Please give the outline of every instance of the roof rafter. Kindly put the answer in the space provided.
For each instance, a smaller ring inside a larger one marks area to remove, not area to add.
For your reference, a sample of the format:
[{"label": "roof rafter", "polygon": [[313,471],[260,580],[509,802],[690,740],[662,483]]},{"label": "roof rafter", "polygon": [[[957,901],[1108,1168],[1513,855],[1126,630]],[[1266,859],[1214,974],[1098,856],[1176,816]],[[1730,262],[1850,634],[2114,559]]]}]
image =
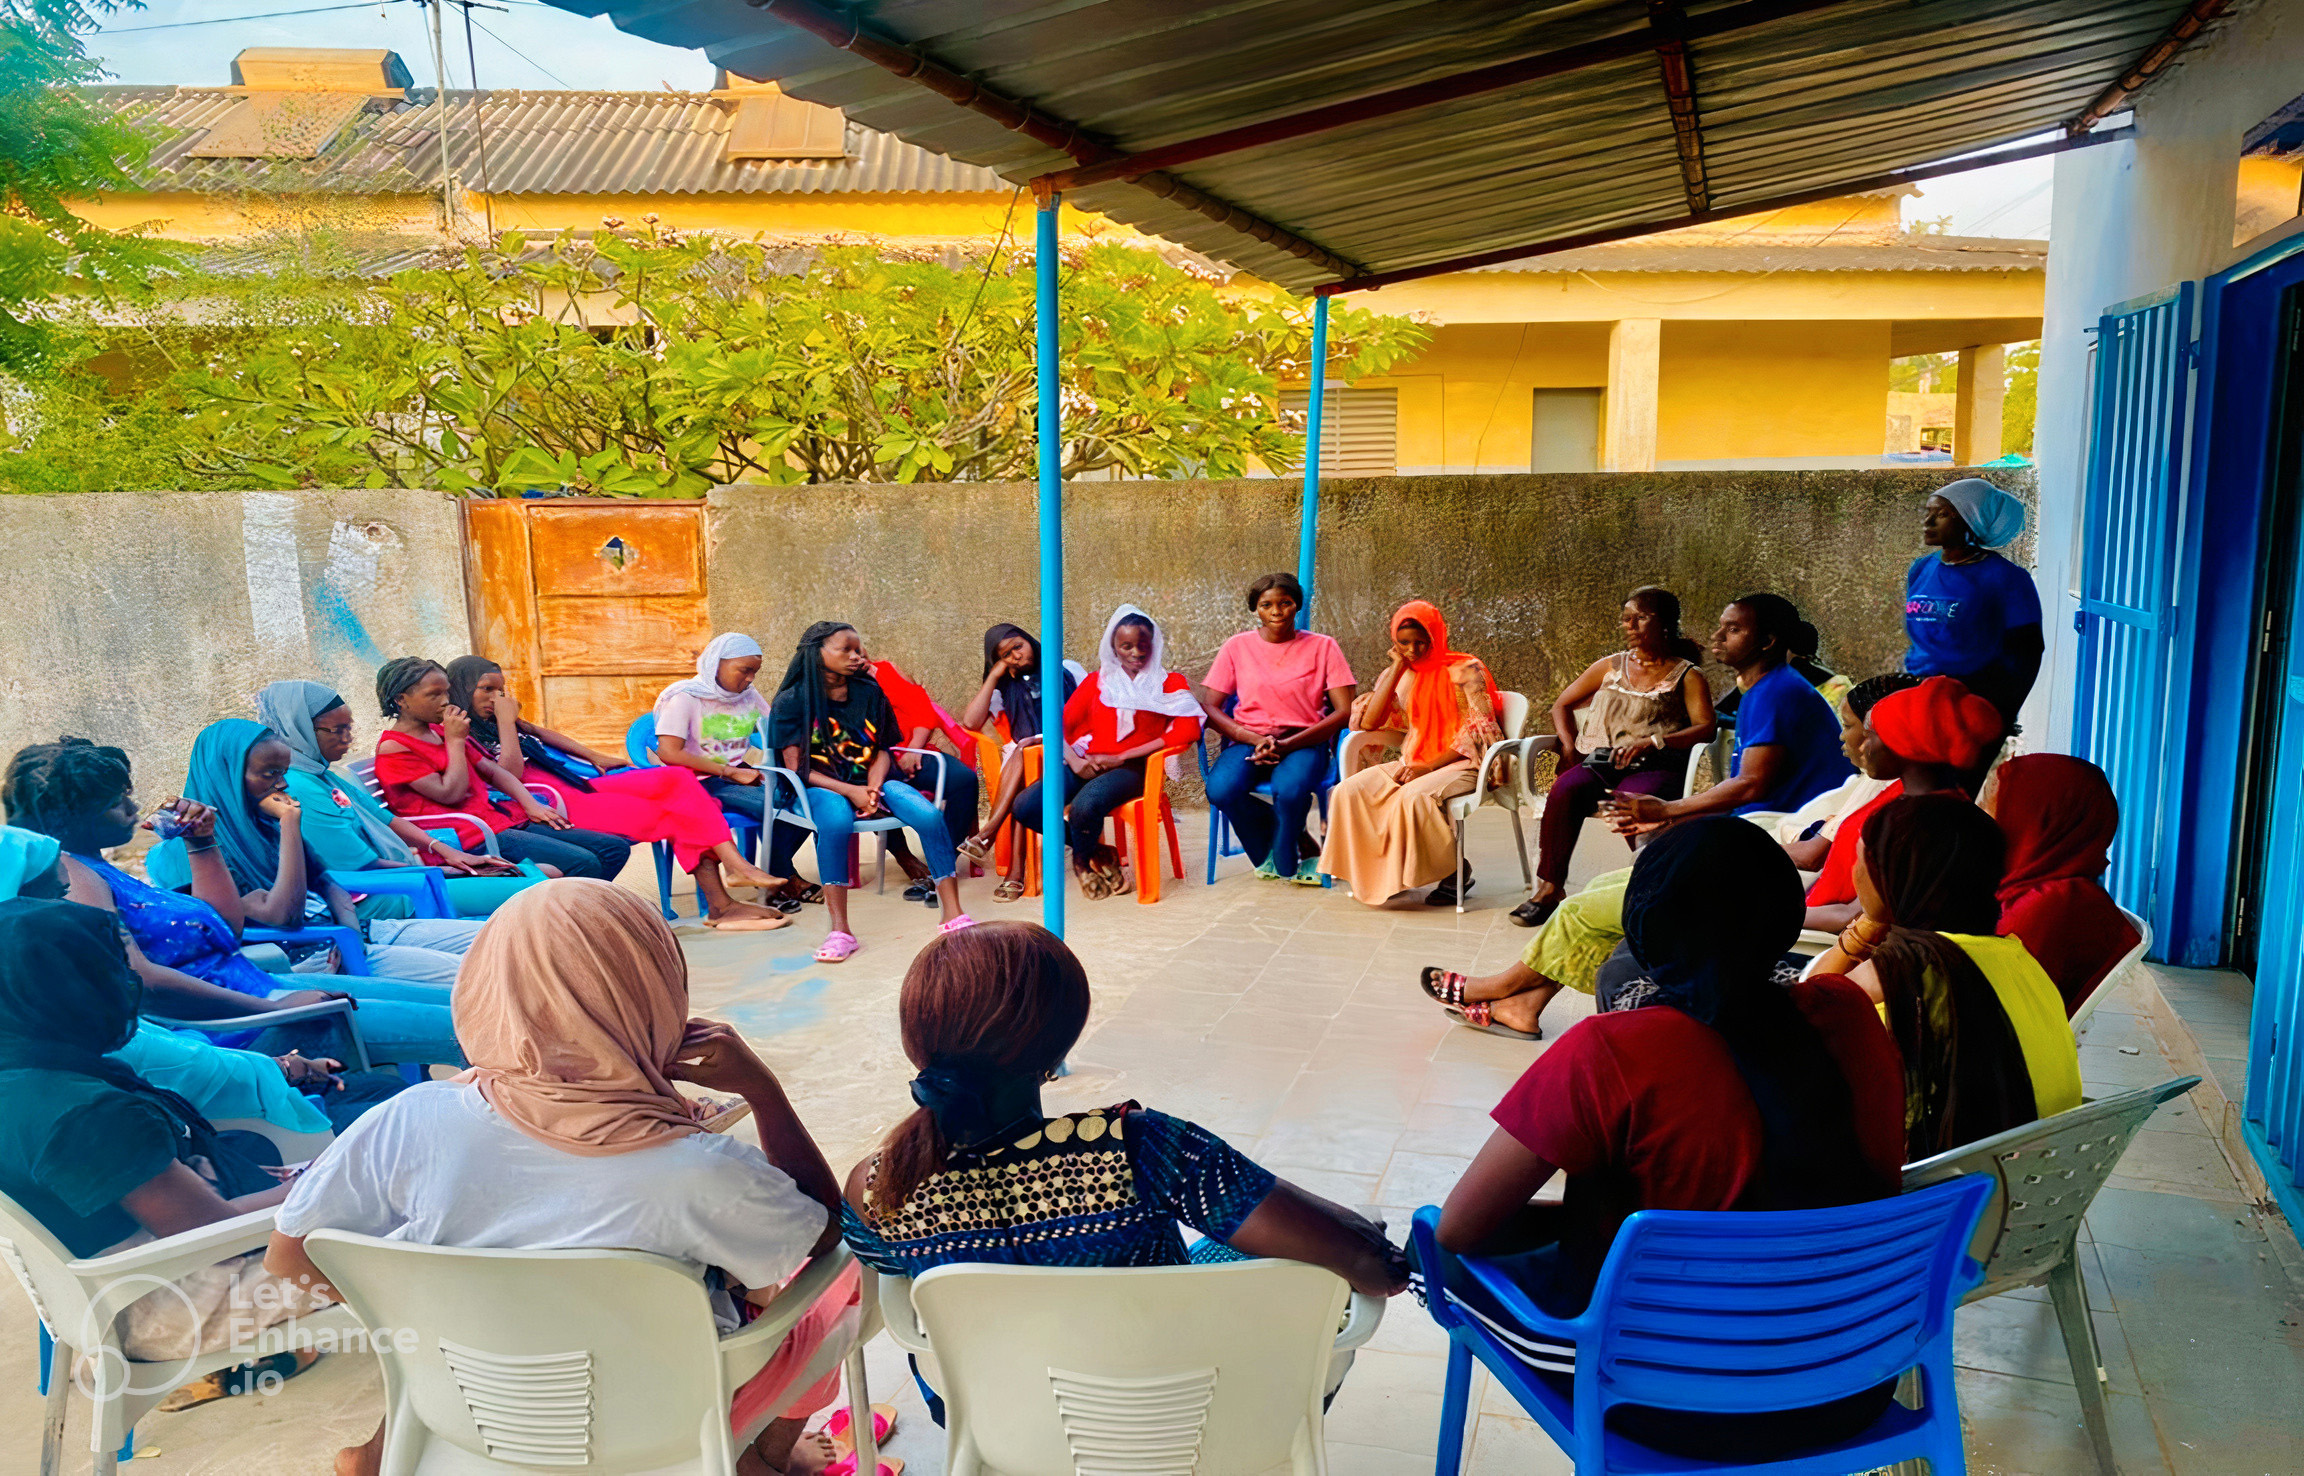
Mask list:
[{"label": "roof rafter", "polygon": [[1649,21],[1675,135],[1675,141],[1689,212],[1696,215],[1711,209],[1702,133],[1687,42],[1688,17],[1681,0],[1648,0]]},{"label": "roof rafter", "polygon": [[[860,20],[819,0],[747,0],[747,4],[853,55],[1088,165],[1118,158],[1118,151],[1089,135],[1077,125],[1038,110],[1029,103],[1007,97],[905,45],[868,31]],[[1163,199],[1312,264],[1342,279],[1364,273],[1363,267],[1243,209],[1164,174],[1149,172],[1130,182]],[[1048,193],[1035,180],[1036,194]]]},{"label": "roof rafter", "polygon": [[2068,134],[2081,135],[2094,128],[2097,123],[2120,109],[2174,60],[2177,54],[2228,8],[2229,0],[2194,0],[2161,38],[2124,71],[2080,113],[2064,125]]},{"label": "roof rafter", "polygon": [[[1172,167],[1468,97],[1645,54],[1658,48],[1654,31],[1642,28],[1559,49],[1211,134],[1042,176],[1034,182],[1055,190],[1068,190]],[[1849,2],[1845,0],[1751,0],[1683,21],[1683,40],[1704,39]]]},{"label": "roof rafter", "polygon": [[1567,250],[1609,243],[1671,230],[1832,199],[2132,138],[2133,127],[2120,127],[1861,178],[1783,196],[1659,220],[1649,220],[1524,244],[1318,286],[1311,295],[1327,296],[1366,291],[1448,273],[1498,265]]}]

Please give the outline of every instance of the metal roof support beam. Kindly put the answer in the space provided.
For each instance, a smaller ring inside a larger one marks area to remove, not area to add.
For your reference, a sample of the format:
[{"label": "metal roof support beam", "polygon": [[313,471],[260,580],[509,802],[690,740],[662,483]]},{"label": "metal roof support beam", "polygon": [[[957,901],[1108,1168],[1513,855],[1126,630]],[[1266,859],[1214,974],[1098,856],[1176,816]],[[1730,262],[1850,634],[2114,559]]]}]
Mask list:
[{"label": "metal roof support beam", "polygon": [[1702,213],[1710,209],[1704,147],[1687,42],[1688,18],[1681,0],[1648,0],[1649,20],[1675,134],[1675,140],[1689,212]]},{"label": "metal roof support beam", "polygon": [[2133,127],[2120,127],[1856,179],[1793,194],[1659,220],[1651,220],[1494,250],[1401,270],[1368,275],[1313,288],[1316,296],[1365,291],[1454,272],[1502,265],[1551,253],[1614,242],[1664,231],[1817,202],[2132,138]]},{"label": "metal roof support beam", "polygon": [[[1171,144],[1045,176],[1038,182],[1057,190],[1071,190],[1326,131],[1645,54],[1658,46],[1653,32],[1643,28],[1589,42]],[[1751,0],[1684,21],[1683,40],[1701,40],[1840,4],[1848,0]]]},{"label": "metal roof support beam", "polygon": [[[1038,110],[1029,103],[1007,97],[892,40],[870,33],[857,18],[820,0],[746,0],[748,4],[823,41],[1088,165],[1118,158],[1117,151],[1084,133],[1078,126]],[[1246,211],[1164,175],[1148,173],[1132,182],[1160,197],[1344,278],[1359,274],[1365,269]],[[1036,187],[1036,195],[1044,198],[1053,191]]]},{"label": "metal roof support beam", "polygon": [[2097,123],[2119,110],[2173,61],[2177,54],[2228,8],[2229,0],[2193,0],[2167,33],[2125,70],[2079,114],[2064,125],[2068,134],[2081,135],[2094,128]]}]

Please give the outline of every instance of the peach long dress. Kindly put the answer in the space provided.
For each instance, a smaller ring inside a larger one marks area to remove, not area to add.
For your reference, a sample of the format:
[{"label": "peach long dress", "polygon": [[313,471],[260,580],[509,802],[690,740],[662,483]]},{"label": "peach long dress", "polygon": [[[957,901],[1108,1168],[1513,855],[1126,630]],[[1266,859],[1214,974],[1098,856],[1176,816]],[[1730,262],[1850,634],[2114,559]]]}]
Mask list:
[{"label": "peach long dress", "polygon": [[[1446,744],[1455,757],[1441,767],[1401,784],[1401,760],[1378,763],[1343,778],[1331,794],[1327,833],[1321,856],[1322,870],[1345,881],[1358,901],[1375,907],[1400,892],[1440,882],[1450,874],[1455,864],[1454,837],[1445,813],[1446,800],[1470,792],[1476,780],[1477,759],[1502,736],[1489,694],[1489,679],[1477,658],[1466,657],[1447,668],[1461,725]],[[1420,736],[1408,727],[1410,685],[1423,678],[1412,672],[1404,674],[1393,697],[1378,710],[1373,692],[1356,699],[1349,724],[1354,730],[1398,733],[1402,753],[1415,751]]]}]

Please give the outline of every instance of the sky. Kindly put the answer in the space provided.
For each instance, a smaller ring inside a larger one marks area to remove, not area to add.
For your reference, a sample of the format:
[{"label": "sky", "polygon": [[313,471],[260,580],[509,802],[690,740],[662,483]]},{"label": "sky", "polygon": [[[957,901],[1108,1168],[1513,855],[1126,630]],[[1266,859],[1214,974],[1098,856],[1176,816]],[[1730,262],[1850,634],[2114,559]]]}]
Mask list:
[{"label": "sky", "polygon": [[[251,46],[385,47],[399,52],[419,86],[435,83],[427,11],[414,0],[371,0],[357,5],[340,0],[147,0],[141,8],[114,13],[88,44],[119,82],[225,86],[233,56]],[[444,30],[451,87],[470,87],[475,64],[481,87],[631,90],[708,90],[714,70],[700,52],[662,46],[617,31],[604,19],[590,19],[531,0],[479,0],[468,54],[460,9],[448,10]],[[2040,159],[1933,181],[1901,204],[1908,225],[1948,216],[1951,234],[2044,238],[2048,233],[2052,160]]]}]

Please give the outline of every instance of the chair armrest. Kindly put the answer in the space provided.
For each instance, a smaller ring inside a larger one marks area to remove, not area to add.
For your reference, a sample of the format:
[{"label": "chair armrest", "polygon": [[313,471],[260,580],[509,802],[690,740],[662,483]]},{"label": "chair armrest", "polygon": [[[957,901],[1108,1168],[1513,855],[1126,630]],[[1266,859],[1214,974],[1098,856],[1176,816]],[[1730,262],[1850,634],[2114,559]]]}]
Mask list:
[{"label": "chair armrest", "polygon": [[1167,766],[1171,759],[1180,758],[1184,750],[1179,746],[1165,748],[1146,765],[1146,774],[1143,797],[1156,820],[1159,805],[1164,799]]},{"label": "chair armrest", "polygon": [[1351,1295],[1346,1323],[1337,1336],[1334,1346],[1336,1353],[1356,1349],[1370,1340],[1378,1329],[1386,1310],[1386,1300],[1355,1291]]},{"label": "chair armrest", "polygon": [[934,1350],[919,1322],[911,1297],[912,1278],[883,1274],[878,1277],[878,1301],[882,1322],[892,1341],[910,1353],[932,1355]]},{"label": "chair armrest", "polygon": [[339,925],[308,925],[290,929],[278,929],[250,926],[243,931],[243,941],[297,945],[309,943],[329,943],[335,945],[347,974],[366,977],[371,973],[365,953],[363,941],[357,929]]},{"label": "chair armrest", "polygon": [[855,1262],[853,1254],[844,1243],[836,1243],[806,1263],[753,1322],[719,1341],[719,1352],[732,1389],[749,1379],[774,1356],[794,1327],[832,1287],[835,1281]]},{"label": "chair armrest", "polygon": [[206,1034],[218,1034],[252,1029],[259,1030],[333,1016],[341,1017],[350,1041],[354,1068],[363,1072],[372,1068],[358,1021],[355,1002],[349,999],[329,999],[310,1004],[229,1019],[181,1020],[150,1015],[143,1017],[164,1028],[188,1030]]},{"label": "chair armrest", "polygon": [[1792,951],[1819,955],[1833,946],[1837,940],[1836,936],[1819,930],[1803,929],[1794,944]]},{"label": "chair armrest", "polygon": [[92,1321],[106,1326],[117,1313],[158,1286],[230,1258],[266,1247],[274,1227],[275,1211],[270,1208],[252,1211],[109,1255],[67,1262],[67,1269],[89,1286]]},{"label": "chair armrest", "polygon": [[[945,778],[943,767],[940,763],[937,770],[937,779],[931,801],[941,809],[943,802],[943,793]],[[906,746],[899,746],[891,749],[892,753],[916,753],[925,756],[940,756],[937,750],[930,748],[918,748]]]},{"label": "chair armrest", "polygon": [[1360,754],[1365,749],[1382,746],[1381,740],[1393,730],[1348,730],[1339,737],[1336,753],[1336,771],[1340,781],[1358,771]]},{"label": "chair armrest", "polygon": [[541,781],[524,781],[523,787],[533,796],[541,800],[564,819],[568,813],[565,798],[555,786]]},{"label": "chair armrest", "polygon": [[766,765],[757,770],[763,775],[762,784],[771,785],[779,778],[789,783],[795,797],[794,807],[780,810],[774,803],[775,796],[772,788],[767,797],[766,811],[770,815],[782,818],[812,831],[816,827],[805,803],[807,788],[801,776],[792,769],[779,765]]},{"label": "chair armrest", "polygon": [[449,905],[440,873],[427,865],[325,872],[326,877],[345,891],[356,895],[401,896],[411,899],[415,916],[422,918],[451,918],[455,916]]},{"label": "chair armrest", "polygon": [[1522,796],[1526,796],[1525,776],[1529,760],[1535,752],[1558,749],[1558,739],[1554,734],[1505,739],[1491,745],[1484,754],[1476,778],[1474,796],[1485,797],[1493,787],[1500,787],[1503,781],[1498,771],[1499,764],[1506,759],[1516,761]]},{"label": "chair armrest", "polygon": [[501,855],[494,830],[475,815],[467,812],[438,812],[411,818],[411,822],[428,833],[437,835],[445,828],[459,843],[459,849],[463,849],[461,835],[456,833],[456,826],[468,827],[477,837],[485,853],[491,856]]}]

